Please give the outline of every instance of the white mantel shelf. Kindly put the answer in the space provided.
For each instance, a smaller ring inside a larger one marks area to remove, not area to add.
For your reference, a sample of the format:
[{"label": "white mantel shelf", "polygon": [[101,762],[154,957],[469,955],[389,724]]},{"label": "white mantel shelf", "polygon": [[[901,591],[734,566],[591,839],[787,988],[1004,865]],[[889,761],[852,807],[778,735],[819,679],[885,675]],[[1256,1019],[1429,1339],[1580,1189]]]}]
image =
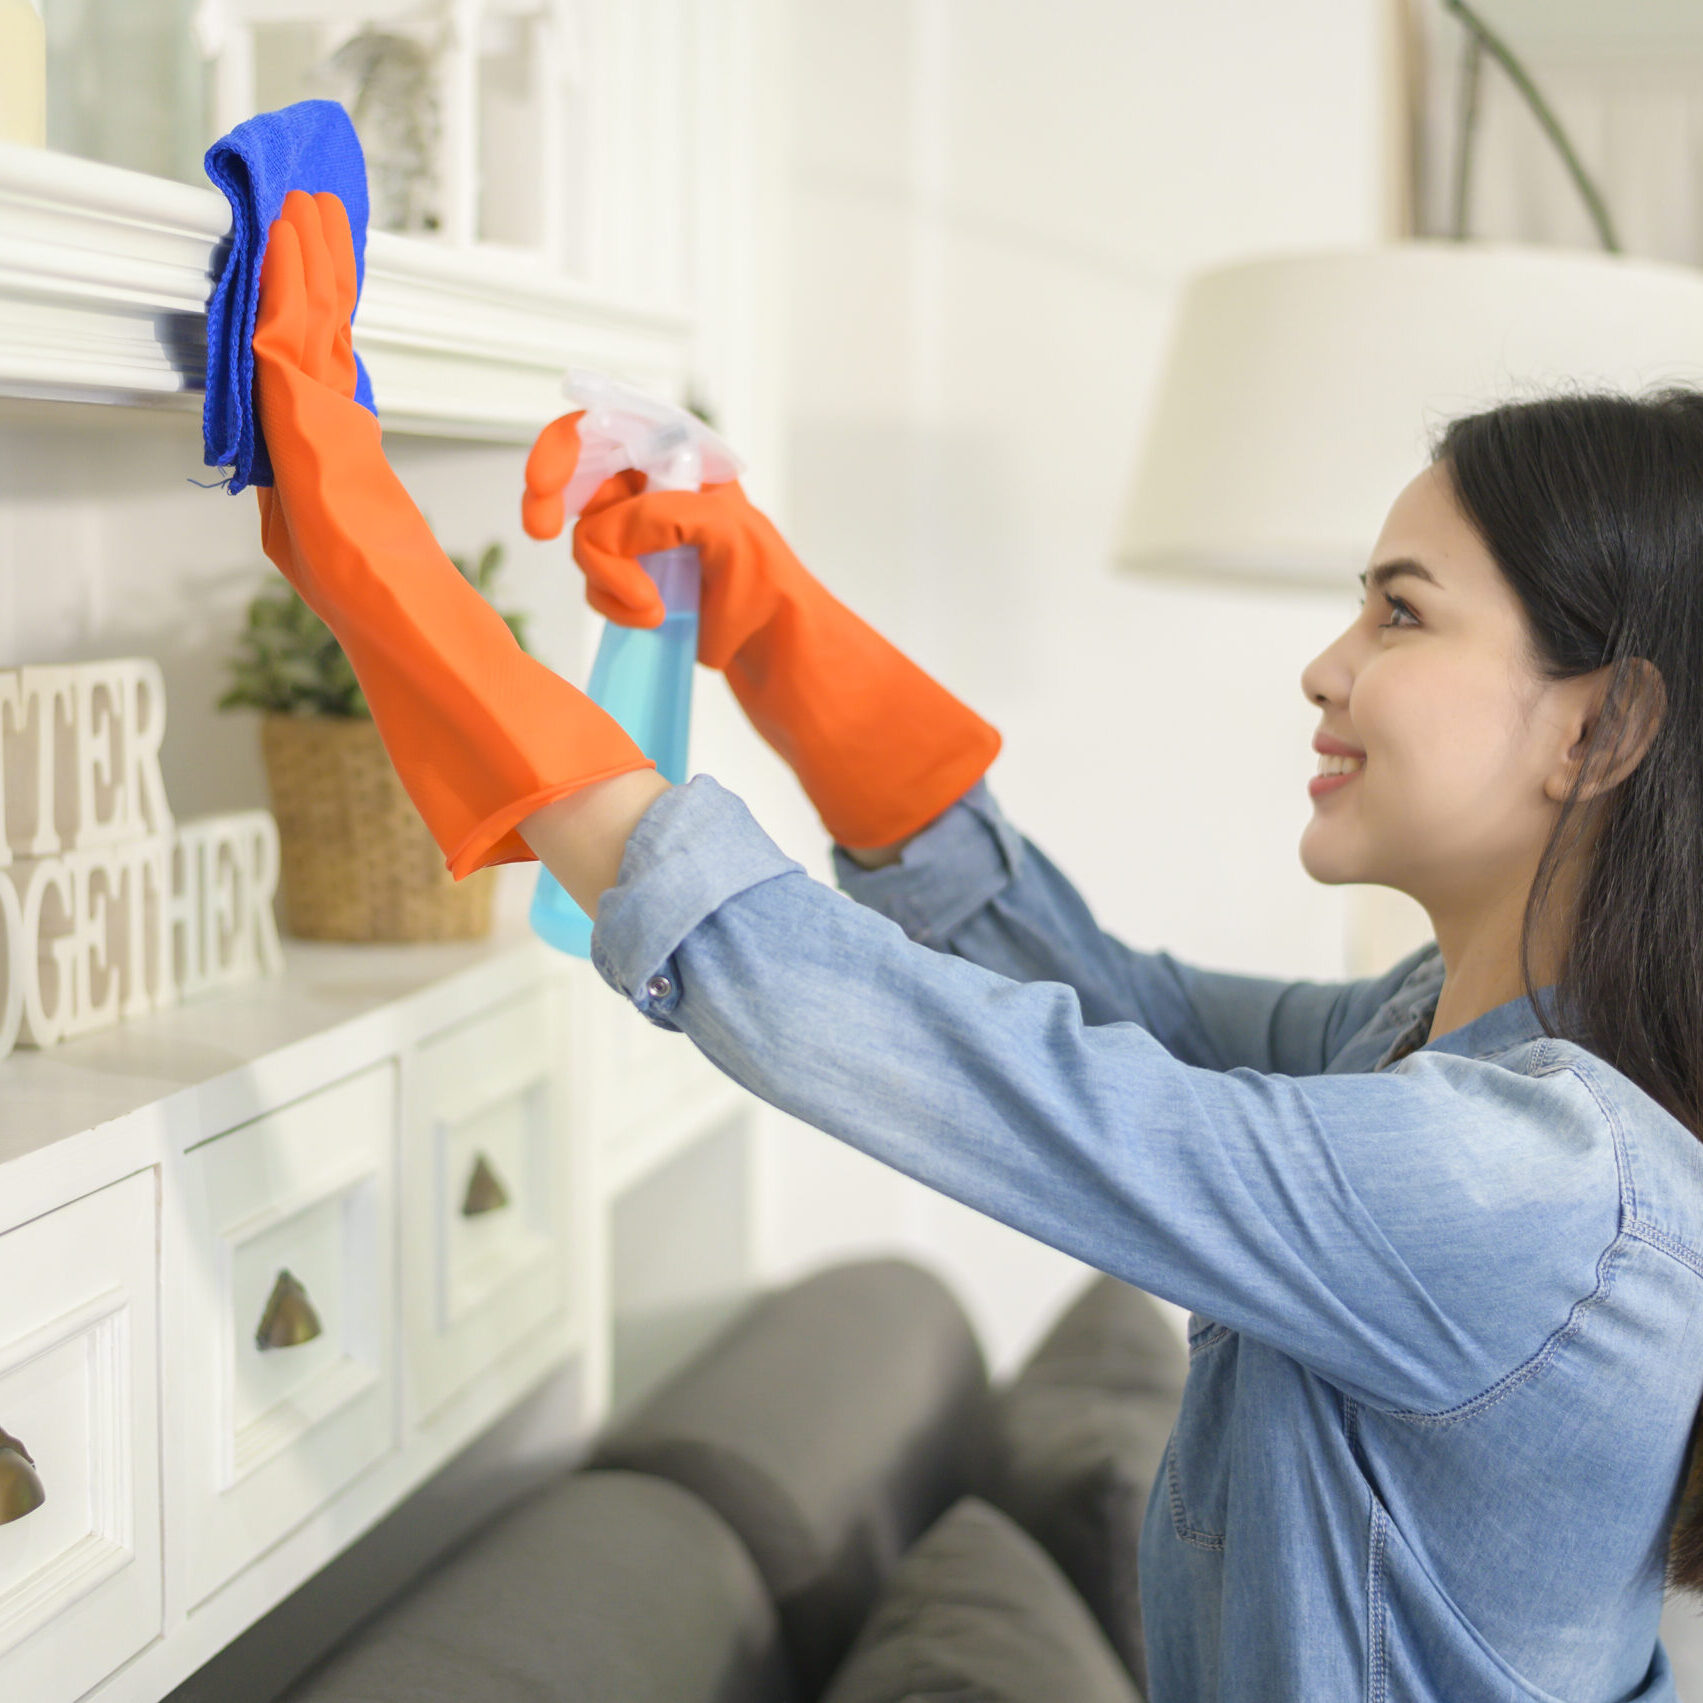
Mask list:
[{"label": "white mantel shelf", "polygon": [[[0,143],[0,396],[200,409],[203,386],[206,308],[219,244],[229,230],[229,207],[220,193],[43,150]],[[371,376],[381,418],[389,429],[519,442],[564,408],[560,381],[567,366],[584,365],[613,371],[663,393],[680,394],[687,376],[693,326],[687,314],[614,302],[550,270],[528,252],[485,245],[458,251],[431,241],[371,230],[354,340]]]}]

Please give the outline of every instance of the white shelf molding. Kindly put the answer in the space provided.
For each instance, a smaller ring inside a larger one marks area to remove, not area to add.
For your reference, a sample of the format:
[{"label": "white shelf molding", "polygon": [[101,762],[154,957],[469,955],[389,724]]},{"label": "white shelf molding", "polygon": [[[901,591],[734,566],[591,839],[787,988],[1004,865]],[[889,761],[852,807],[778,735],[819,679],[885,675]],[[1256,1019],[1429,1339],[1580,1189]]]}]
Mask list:
[{"label": "white shelf molding", "polygon": [[[219,245],[229,229],[229,209],[219,193],[21,145],[0,144],[0,396],[199,409],[204,379],[205,311]],[[355,341],[372,377],[376,401],[386,428],[448,436],[522,442],[565,407],[559,383],[568,365],[603,367],[659,392],[678,395],[685,387],[695,326],[688,315],[626,306],[557,275],[529,251],[484,245],[456,252],[428,240],[370,231]]]}]

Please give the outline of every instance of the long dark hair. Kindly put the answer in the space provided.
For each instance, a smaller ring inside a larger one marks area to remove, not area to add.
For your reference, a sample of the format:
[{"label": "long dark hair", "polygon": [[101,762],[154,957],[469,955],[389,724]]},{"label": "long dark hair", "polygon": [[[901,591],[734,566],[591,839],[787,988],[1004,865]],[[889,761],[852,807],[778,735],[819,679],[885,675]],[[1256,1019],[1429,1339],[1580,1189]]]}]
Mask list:
[{"label": "long dark hair", "polygon": [[[1601,711],[1538,867],[1524,915],[1520,947],[1521,986],[1546,1033],[1573,1039],[1616,1068],[1703,1140],[1703,704],[1703,391],[1670,388],[1642,396],[1590,392],[1522,401],[1454,420],[1439,435],[1432,450],[1459,503],[1524,608],[1532,669],[1543,680],[1558,681],[1609,668]],[[1572,925],[1555,991],[1556,1024],[1547,1022],[1532,985],[1531,946],[1558,876],[1570,859],[1577,874]],[[1666,1560],[1669,1586],[1703,1594],[1703,1454],[1696,1449],[1701,1424],[1693,1426],[1691,1461]],[[1581,800],[1580,787],[1607,774],[1641,736],[1650,739],[1641,761],[1605,794]]]}]

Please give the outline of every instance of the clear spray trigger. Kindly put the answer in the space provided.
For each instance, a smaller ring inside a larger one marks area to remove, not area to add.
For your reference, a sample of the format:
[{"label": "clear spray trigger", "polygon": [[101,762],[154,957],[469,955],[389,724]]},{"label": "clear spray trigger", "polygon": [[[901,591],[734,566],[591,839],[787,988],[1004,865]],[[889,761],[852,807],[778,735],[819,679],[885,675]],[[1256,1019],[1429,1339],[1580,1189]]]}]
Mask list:
[{"label": "clear spray trigger", "polygon": [[744,465],[713,429],[687,410],[590,369],[572,369],[563,384],[566,395],[585,410],[578,427],[582,454],[562,498],[568,514],[578,515],[595,490],[614,473],[633,468],[645,474],[649,489],[695,489],[737,477]]}]

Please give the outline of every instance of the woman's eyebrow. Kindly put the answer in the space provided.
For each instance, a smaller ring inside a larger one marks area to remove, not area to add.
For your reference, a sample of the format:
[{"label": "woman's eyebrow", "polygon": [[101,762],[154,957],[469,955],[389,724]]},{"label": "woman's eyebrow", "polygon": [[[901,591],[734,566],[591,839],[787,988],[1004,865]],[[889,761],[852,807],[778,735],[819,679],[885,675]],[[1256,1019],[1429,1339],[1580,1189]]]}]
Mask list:
[{"label": "woman's eyebrow", "polygon": [[1423,564],[1412,558],[1399,558],[1373,566],[1369,571],[1360,573],[1357,578],[1363,590],[1380,591],[1390,582],[1403,575],[1415,577],[1442,588],[1435,575]]}]

